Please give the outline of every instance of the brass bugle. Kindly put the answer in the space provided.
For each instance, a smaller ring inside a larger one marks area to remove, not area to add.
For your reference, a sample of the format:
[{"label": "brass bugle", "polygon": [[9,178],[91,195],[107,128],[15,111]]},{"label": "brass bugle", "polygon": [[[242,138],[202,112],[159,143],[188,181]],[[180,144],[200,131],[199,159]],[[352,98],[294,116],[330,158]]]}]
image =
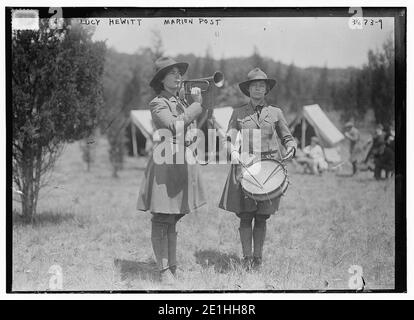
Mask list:
[{"label": "brass bugle", "polygon": [[203,78],[194,79],[186,80],[182,81],[181,85],[184,89],[186,95],[189,95],[193,87],[199,87],[201,90],[201,92],[205,92],[209,91],[211,84],[212,84],[217,87],[222,87],[224,83],[224,76],[222,72],[218,71],[216,71],[212,76]]}]

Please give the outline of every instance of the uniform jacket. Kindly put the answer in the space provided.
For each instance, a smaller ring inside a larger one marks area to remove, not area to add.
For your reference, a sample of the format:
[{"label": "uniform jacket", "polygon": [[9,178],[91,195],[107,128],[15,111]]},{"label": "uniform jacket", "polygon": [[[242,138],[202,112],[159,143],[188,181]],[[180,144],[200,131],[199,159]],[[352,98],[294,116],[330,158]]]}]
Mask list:
[{"label": "uniform jacket", "polygon": [[[288,127],[288,125],[281,109],[272,105],[264,104],[259,117],[251,102],[238,108],[234,109],[229,124],[227,134],[234,140],[236,131],[244,129],[260,129],[261,150],[255,150],[253,139],[249,139],[249,151],[257,154],[257,158],[262,156],[256,152],[271,153],[271,158],[278,159],[283,154],[278,139],[285,148],[292,147],[297,148],[296,143]],[[219,205],[220,208],[237,213],[246,212],[257,211],[257,203],[244,195],[240,182],[241,170],[240,165],[232,164],[231,169],[227,178]],[[266,214],[271,214],[278,210],[279,199],[275,199],[272,206]]]},{"label": "uniform jacket", "polygon": [[[206,203],[205,198],[205,194],[198,169],[198,165],[182,164],[156,164],[151,156],[145,172],[145,176],[140,189],[137,206],[138,210],[169,214],[186,214]],[[181,103],[176,97],[163,90],[160,95],[153,99],[150,103],[150,108],[153,122],[156,129],[168,129],[172,132],[174,139],[176,135],[177,121],[180,120],[184,122],[184,128],[194,125],[194,121],[202,112],[202,106],[198,103],[194,103],[188,106]]]}]

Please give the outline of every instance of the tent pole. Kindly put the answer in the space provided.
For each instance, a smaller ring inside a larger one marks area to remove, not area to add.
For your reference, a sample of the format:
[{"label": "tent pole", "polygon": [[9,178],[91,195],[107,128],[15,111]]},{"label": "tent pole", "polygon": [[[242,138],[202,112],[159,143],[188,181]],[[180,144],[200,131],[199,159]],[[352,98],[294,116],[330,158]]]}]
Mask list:
[{"label": "tent pole", "polygon": [[305,140],[306,136],[305,137],[306,133],[306,122],[304,118],[302,118],[302,123],[301,130],[302,128],[301,141],[301,145],[302,149],[305,147],[306,139]]},{"label": "tent pole", "polygon": [[133,149],[133,153],[134,157],[137,157],[138,155],[137,147],[136,134],[136,130],[135,125],[131,120],[131,131],[132,139]]}]

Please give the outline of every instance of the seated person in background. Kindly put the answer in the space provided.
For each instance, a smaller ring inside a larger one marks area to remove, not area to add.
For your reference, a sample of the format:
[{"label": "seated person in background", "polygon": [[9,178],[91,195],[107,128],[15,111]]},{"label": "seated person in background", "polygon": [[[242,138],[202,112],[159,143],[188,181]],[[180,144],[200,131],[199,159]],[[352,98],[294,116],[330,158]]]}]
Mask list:
[{"label": "seated person in background", "polygon": [[384,141],[379,145],[377,154],[375,158],[375,163],[374,176],[376,180],[380,180],[382,171],[383,169],[385,172],[385,178],[388,178],[390,174],[394,171],[394,165],[395,157],[394,152],[390,146],[385,143],[385,141]]},{"label": "seated person in background", "polygon": [[376,128],[375,133],[372,139],[372,144],[370,149],[365,159],[364,163],[367,164],[372,159],[375,163],[375,159],[378,153],[380,145],[384,142],[385,142],[385,135],[382,124],[378,124]]},{"label": "seated person in background", "polygon": [[324,153],[322,148],[319,143],[319,139],[315,136],[311,138],[311,145],[306,146],[303,150],[304,154],[307,156],[310,161],[307,163],[310,168],[312,173],[315,174],[320,174],[324,171],[328,169],[328,163],[326,162]]}]

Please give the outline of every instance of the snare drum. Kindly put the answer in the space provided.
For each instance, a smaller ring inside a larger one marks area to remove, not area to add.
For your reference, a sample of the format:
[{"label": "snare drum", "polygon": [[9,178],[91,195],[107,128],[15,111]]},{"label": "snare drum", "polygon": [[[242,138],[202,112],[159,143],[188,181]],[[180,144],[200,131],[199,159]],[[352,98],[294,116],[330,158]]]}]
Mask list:
[{"label": "snare drum", "polygon": [[[247,167],[242,169],[241,185],[244,192],[248,197],[257,201],[269,201],[278,197],[284,194],[288,188],[289,182],[286,169],[282,162],[274,159],[263,159],[256,162]],[[261,183],[261,187],[257,182],[257,181]]]}]

